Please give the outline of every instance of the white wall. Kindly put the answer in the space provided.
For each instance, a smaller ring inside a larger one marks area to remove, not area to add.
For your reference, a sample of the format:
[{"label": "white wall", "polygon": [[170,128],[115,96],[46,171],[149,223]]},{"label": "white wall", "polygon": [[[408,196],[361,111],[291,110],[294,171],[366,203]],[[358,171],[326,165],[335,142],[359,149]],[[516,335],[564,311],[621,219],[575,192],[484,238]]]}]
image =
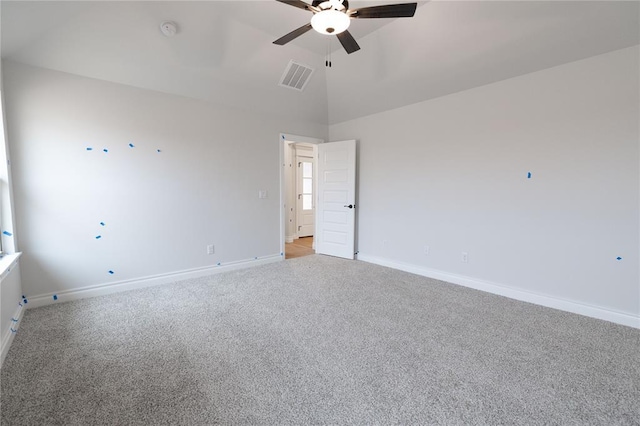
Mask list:
[{"label": "white wall", "polygon": [[[638,317],[639,243],[638,48],[626,49],[329,127],[330,140],[359,139],[358,251],[364,257],[489,283]],[[326,138],[327,127],[274,115],[255,115],[219,105],[7,62],[3,72],[20,244],[23,289],[29,297],[258,257],[279,255],[279,134],[283,132]],[[269,190],[268,200],[257,199],[259,188]],[[205,244],[215,244],[216,254],[206,256]],[[460,252],[469,252],[469,264],[460,263]],[[430,246],[429,256],[423,253],[424,244]]]},{"label": "white wall", "polygon": [[[21,247],[24,254],[21,260],[24,293],[29,297],[202,267],[263,257],[280,255],[279,186],[279,134],[283,132],[326,138],[327,125],[301,122],[277,115],[255,114],[205,102],[8,62],[4,68],[9,139],[13,160],[15,201]],[[215,244],[215,255],[206,255],[206,244]],[[268,199],[258,199],[259,189],[268,190]]]},{"label": "white wall", "polygon": [[[467,278],[467,282],[483,283],[544,296],[623,315],[635,322],[639,312],[639,65],[638,46],[617,51],[424,102],[330,126],[330,140],[359,139],[359,257],[435,275]],[[468,262],[461,263],[461,252],[468,252]],[[424,245],[431,247],[428,255],[424,255]]]}]

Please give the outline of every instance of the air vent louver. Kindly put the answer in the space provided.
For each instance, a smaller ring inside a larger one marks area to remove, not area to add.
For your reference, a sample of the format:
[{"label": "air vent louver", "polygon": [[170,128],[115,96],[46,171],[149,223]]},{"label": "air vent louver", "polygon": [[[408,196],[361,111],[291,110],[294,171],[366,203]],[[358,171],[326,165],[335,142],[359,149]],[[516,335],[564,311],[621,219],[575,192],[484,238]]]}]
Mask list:
[{"label": "air vent louver", "polygon": [[293,61],[290,61],[281,78],[279,85],[283,87],[294,89],[299,91],[303,91],[310,79],[314,71],[311,67]]}]

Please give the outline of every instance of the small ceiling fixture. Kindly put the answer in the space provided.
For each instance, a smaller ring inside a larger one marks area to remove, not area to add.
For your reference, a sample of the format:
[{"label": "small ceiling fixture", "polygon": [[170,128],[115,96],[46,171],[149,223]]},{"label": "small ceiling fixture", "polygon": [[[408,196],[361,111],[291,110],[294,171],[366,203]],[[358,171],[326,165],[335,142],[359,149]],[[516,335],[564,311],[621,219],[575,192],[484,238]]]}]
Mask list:
[{"label": "small ceiling fixture", "polygon": [[166,21],[161,23],[160,27],[161,33],[167,37],[172,37],[176,35],[177,31],[177,27],[175,23],[170,21]]}]

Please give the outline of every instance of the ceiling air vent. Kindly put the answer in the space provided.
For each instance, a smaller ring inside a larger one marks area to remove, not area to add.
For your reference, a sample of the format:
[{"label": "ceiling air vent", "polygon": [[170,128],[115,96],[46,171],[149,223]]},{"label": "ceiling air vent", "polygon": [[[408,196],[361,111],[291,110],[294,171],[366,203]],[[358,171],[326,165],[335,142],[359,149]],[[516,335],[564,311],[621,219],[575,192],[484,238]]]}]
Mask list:
[{"label": "ceiling air vent", "polygon": [[311,67],[296,62],[292,60],[289,63],[282,76],[279,85],[285,87],[301,91],[303,91],[310,79],[314,71]]}]

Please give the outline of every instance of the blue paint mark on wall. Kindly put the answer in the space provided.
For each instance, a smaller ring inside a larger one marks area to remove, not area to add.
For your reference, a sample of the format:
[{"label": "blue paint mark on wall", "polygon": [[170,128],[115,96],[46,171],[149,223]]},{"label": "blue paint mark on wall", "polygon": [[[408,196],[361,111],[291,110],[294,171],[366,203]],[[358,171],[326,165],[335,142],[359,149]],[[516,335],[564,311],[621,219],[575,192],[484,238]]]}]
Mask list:
[{"label": "blue paint mark on wall", "polygon": [[129,147],[132,148],[134,148],[135,147],[133,143],[129,143]]},{"label": "blue paint mark on wall", "polygon": [[7,231],[3,231],[2,233],[7,236],[10,236],[10,238],[13,234],[11,232]]},{"label": "blue paint mark on wall", "polygon": [[108,149],[104,148],[106,149],[103,149],[103,152],[108,153]]},{"label": "blue paint mark on wall", "polygon": [[86,149],[87,151],[91,151],[94,149],[91,147],[87,147]]},{"label": "blue paint mark on wall", "polygon": [[54,302],[56,300],[58,300],[58,296],[54,294],[53,297]]},{"label": "blue paint mark on wall", "polygon": [[531,179],[532,175],[531,172],[528,172],[527,177],[529,179]]},{"label": "blue paint mark on wall", "polygon": [[107,272],[112,275],[114,274],[114,271],[110,270]]},{"label": "blue paint mark on wall", "polygon": [[104,227],[105,225],[105,223],[104,222],[100,222],[100,225]]},{"label": "blue paint mark on wall", "polygon": [[159,149],[157,149],[157,153],[161,153],[162,151]]},{"label": "blue paint mark on wall", "polygon": [[616,260],[621,261],[623,258],[619,256],[616,258]]},{"label": "blue paint mark on wall", "polygon": [[94,238],[96,239],[101,239],[102,237],[103,236],[99,235]]}]

